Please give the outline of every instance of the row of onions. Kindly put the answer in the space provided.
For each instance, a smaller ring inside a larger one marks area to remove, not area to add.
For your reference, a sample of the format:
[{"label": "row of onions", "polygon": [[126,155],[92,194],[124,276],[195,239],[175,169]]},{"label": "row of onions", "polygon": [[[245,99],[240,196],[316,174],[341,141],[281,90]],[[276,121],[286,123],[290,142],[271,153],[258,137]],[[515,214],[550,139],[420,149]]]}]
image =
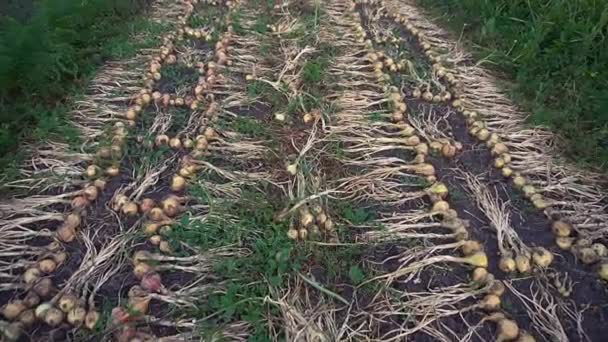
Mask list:
[{"label": "row of onions", "polygon": [[[38,321],[43,322],[52,327],[58,327],[66,322],[75,327],[85,327],[91,330],[95,328],[100,317],[99,313],[94,307],[87,308],[86,301],[73,294],[58,290],[49,277],[68,257],[61,247],[60,242],[68,243],[76,239],[82,220],[83,213],[101,194],[109,178],[118,176],[121,172],[117,164],[122,157],[128,134],[128,127],[133,127],[138,116],[150,104],[163,105],[188,106],[197,108],[197,99],[171,97],[151,90],[160,78],[162,64],[174,64],[177,60],[173,52],[175,39],[181,39],[187,18],[192,12],[198,0],[186,1],[184,15],[179,17],[180,27],[176,34],[169,34],[163,37],[163,42],[158,55],[154,56],[150,63],[149,70],[144,79],[144,88],[133,98],[131,106],[122,114],[109,131],[111,146],[99,148],[96,160],[85,169],[85,176],[91,181],[71,199],[72,212],[67,215],[55,233],[56,241],[46,247],[47,251],[41,255],[40,260],[27,268],[22,277],[27,291],[23,298],[10,301],[2,309],[3,316],[12,323],[3,324],[1,328],[4,337],[10,341],[19,339],[25,329],[29,328]],[[175,198],[169,198],[161,203],[170,212],[170,207],[177,207]],[[132,205],[125,205],[123,211],[127,216],[138,210]]]},{"label": "row of onions", "polygon": [[[442,227],[450,229],[459,242],[460,250],[463,256],[459,257],[445,255],[435,256],[425,259],[420,265],[431,264],[437,262],[446,262],[466,264],[474,267],[471,276],[472,281],[489,288],[477,306],[481,309],[492,313],[482,320],[495,322],[497,326],[497,340],[502,341],[514,340],[525,341],[534,341],[534,337],[519,328],[516,322],[499,311],[501,306],[501,297],[505,291],[505,285],[488,271],[488,258],[481,243],[470,239],[469,224],[466,220],[459,218],[456,210],[452,209],[447,200],[450,191],[444,183],[437,181],[435,170],[431,164],[425,163],[431,145],[443,155],[448,158],[452,157],[462,148],[461,144],[455,142],[452,150],[446,142],[431,142],[427,143],[417,136],[414,129],[410,129],[404,134],[407,141],[411,141],[414,136],[419,143],[415,146],[417,154],[415,161],[419,165],[411,170],[427,179],[432,185],[427,189],[427,193],[432,203],[431,212],[442,218]],[[398,68],[392,68],[391,59],[383,53],[375,50],[372,42],[367,36],[366,31],[362,25],[358,24],[355,28],[358,42],[365,43],[368,51],[367,58],[372,62],[377,81],[384,84],[391,79],[390,72],[398,72]],[[412,127],[407,121],[407,108],[403,95],[395,86],[387,86],[388,100],[392,105],[393,111],[392,120],[401,127]],[[537,267],[544,268],[548,267],[552,260],[552,254],[548,260],[538,257],[534,258],[534,262]],[[531,263],[529,259],[519,263],[523,272],[531,271]],[[355,4],[367,4],[375,1],[355,1]]]},{"label": "row of onions", "polygon": [[[502,140],[499,134],[489,130],[481,117],[477,112],[466,109],[466,105],[458,95],[458,77],[448,70],[445,65],[446,61],[439,51],[435,50],[432,45],[422,32],[413,26],[406,17],[397,14],[385,12],[385,15],[399,24],[413,37],[417,40],[419,46],[428,60],[433,63],[432,67],[436,76],[444,81],[453,88],[452,93],[454,98],[451,104],[456,110],[464,115],[469,128],[469,133],[487,146],[494,158],[493,166],[500,170],[503,176],[510,178],[514,186],[521,191],[526,198],[530,200],[536,209],[545,210],[551,206],[551,202],[544,198],[538,189],[525,177],[512,169],[509,165],[512,159],[507,146]],[[598,274],[602,279],[608,281],[608,261],[604,258],[608,257],[608,249],[605,244],[585,238],[577,238],[572,225],[568,222],[567,218],[556,218],[549,214],[552,221],[552,230],[557,246],[563,250],[569,250],[583,263],[589,265],[599,263]],[[510,259],[503,264],[505,269],[511,269],[513,264]],[[382,3],[382,1],[365,1],[369,3]],[[530,259],[529,254],[520,257]],[[413,96],[418,95],[415,91]]]},{"label": "row of onions", "polygon": [[[166,135],[160,135],[156,137],[154,143],[155,147],[168,146],[174,149],[184,148],[191,151],[181,158],[179,170],[171,177],[170,189],[173,193],[158,202],[150,198],[145,198],[138,202],[130,201],[126,195],[116,196],[113,209],[132,216],[143,215],[146,219],[141,225],[144,234],[152,245],[156,246],[162,254],[173,254],[172,246],[166,238],[170,231],[175,218],[185,211],[189,198],[185,196],[179,196],[186,188],[189,179],[193,179],[202,168],[196,163],[199,158],[209,153],[208,149],[211,143],[220,139],[218,134],[210,125],[199,129],[200,134],[193,139],[187,138],[170,137]],[[168,295],[169,291],[163,284],[160,270],[152,261],[151,253],[145,250],[138,250],[132,255],[133,274],[140,283],[131,287],[128,292],[128,299],[126,305],[115,307],[112,311],[111,318],[113,326],[117,327],[117,337],[119,341],[133,341],[143,338],[155,338],[148,333],[137,329],[137,323],[144,315],[148,314],[150,302],[153,294]],[[199,69],[205,70],[205,76],[200,78],[195,90],[198,99],[202,100],[208,92],[221,77],[219,73],[221,68],[232,63],[228,58],[232,33],[232,27],[228,26],[227,30],[216,44],[215,49],[214,60]],[[210,102],[205,113],[212,123],[217,115],[219,107],[216,102]],[[228,1],[224,4],[230,8],[234,7],[235,3]],[[191,35],[186,32],[189,36],[200,39],[197,35]],[[196,109],[200,110],[201,106],[197,105]]]},{"label": "row of onions", "polygon": [[[512,273],[516,271],[523,273],[529,272],[534,264],[542,268],[548,267],[553,262],[553,254],[541,246],[531,249],[521,243],[518,236],[504,232],[501,232],[504,241],[499,241],[499,247],[501,251],[501,259],[499,263],[499,268],[506,273]],[[443,156],[449,158],[453,157],[457,152],[462,150],[462,145],[458,142],[454,142],[452,147],[449,141],[433,141],[428,144],[434,152],[440,151]],[[375,72],[393,72],[391,67],[390,58],[382,52],[374,52],[368,55],[368,59],[374,63]],[[451,86],[455,84],[454,77],[451,73],[446,72],[444,68],[440,68],[436,75],[440,78],[444,78]],[[391,95],[391,99],[394,107],[399,108],[401,105],[400,93],[396,93],[396,89],[393,87]],[[421,44],[422,48],[432,61],[438,60],[432,52],[428,52],[431,45],[425,42]],[[506,160],[511,160],[507,153],[501,153],[500,157],[496,161],[496,165],[504,166]],[[500,143],[491,145],[493,155],[503,148],[504,144]],[[514,252],[507,249],[503,245],[509,245],[506,241],[510,241],[511,249],[517,250]],[[394,120],[401,117],[401,112],[397,112],[393,116]],[[393,18],[395,22],[402,23],[402,18]],[[379,79],[387,79],[387,77],[382,75],[377,75]],[[481,132],[482,137],[489,135],[489,132]],[[410,23],[406,24],[408,31],[412,28]],[[513,241],[518,241],[519,246],[515,247]],[[430,98],[425,100],[435,102],[439,102]],[[416,30],[415,33],[420,37],[420,32]],[[414,90],[413,96],[419,98]],[[495,136],[490,139],[495,139]]]}]

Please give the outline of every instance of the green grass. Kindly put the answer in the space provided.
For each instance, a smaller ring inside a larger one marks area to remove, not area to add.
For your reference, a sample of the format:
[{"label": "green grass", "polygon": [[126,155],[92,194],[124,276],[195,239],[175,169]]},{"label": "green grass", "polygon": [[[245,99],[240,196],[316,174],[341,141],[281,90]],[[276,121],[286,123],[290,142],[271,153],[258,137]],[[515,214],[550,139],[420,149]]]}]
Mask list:
[{"label": "green grass", "polygon": [[[191,189],[191,194],[208,204],[215,218],[204,221],[189,222],[186,216],[181,223],[173,228],[170,239],[175,242],[176,251],[180,252],[179,245],[180,240],[203,250],[231,245],[247,248],[251,251],[251,255],[244,257],[228,257],[214,265],[214,273],[226,282],[226,292],[211,294],[206,302],[200,304],[197,310],[189,313],[192,317],[207,318],[203,327],[217,327],[235,320],[244,320],[253,325],[253,341],[268,341],[268,332],[264,318],[267,314],[279,315],[278,309],[264,302],[265,297],[271,295],[270,288],[282,287],[287,277],[300,270],[304,255],[286,235],[288,227],[286,222],[274,223],[273,216],[278,209],[262,191],[246,188],[239,200],[231,201],[211,197],[203,187]],[[235,217],[235,221],[225,219],[228,215]]]},{"label": "green grass", "polygon": [[418,0],[419,4],[443,15],[444,20],[458,37],[462,32],[479,58],[487,61],[486,65],[504,74],[511,81],[507,86],[515,100],[532,113],[529,123],[549,126],[566,138],[566,155],[578,163],[604,168],[608,167],[608,48],[608,7],[603,1],[589,0],[507,1],[489,0]]},{"label": "green grass", "polygon": [[[189,254],[181,246],[181,241],[202,250],[228,246],[247,248],[251,254],[245,257],[226,257],[213,266],[213,273],[225,286],[225,291],[212,293],[201,300],[196,309],[185,313],[189,317],[197,318],[202,321],[201,330],[214,334],[225,324],[240,320],[250,322],[253,332],[250,341],[270,341],[267,317],[276,317],[280,315],[279,309],[263,300],[268,296],[275,297],[278,291],[286,288],[287,280],[307,274],[312,265],[320,266],[323,271],[323,281],[316,280],[320,286],[339,295],[341,284],[358,285],[370,277],[370,271],[361,262],[366,249],[359,245],[350,245],[327,247],[289,240],[286,233],[289,228],[289,222],[275,222],[274,215],[285,205],[279,200],[268,196],[269,189],[262,186],[255,188],[245,188],[237,201],[212,197],[205,187],[197,185],[189,188],[189,194],[202,203],[208,204],[210,213],[205,221],[190,221],[185,214],[179,223],[174,225],[168,238],[172,243],[177,254]],[[372,214],[347,206],[341,209],[353,221],[366,221]],[[337,227],[339,234],[345,238],[349,231],[344,227]]]},{"label": "green grass", "polygon": [[57,0],[34,3],[31,15],[19,20],[9,17],[0,18],[0,166],[10,165],[15,158],[17,148],[23,140],[38,141],[52,138],[76,146],[80,141],[78,135],[69,122],[70,101],[80,96],[97,69],[105,60],[130,57],[141,48],[153,46],[158,43],[158,35],[167,29],[166,25],[159,24],[137,16],[146,6],[147,0],[108,1],[98,0],[83,1]]}]

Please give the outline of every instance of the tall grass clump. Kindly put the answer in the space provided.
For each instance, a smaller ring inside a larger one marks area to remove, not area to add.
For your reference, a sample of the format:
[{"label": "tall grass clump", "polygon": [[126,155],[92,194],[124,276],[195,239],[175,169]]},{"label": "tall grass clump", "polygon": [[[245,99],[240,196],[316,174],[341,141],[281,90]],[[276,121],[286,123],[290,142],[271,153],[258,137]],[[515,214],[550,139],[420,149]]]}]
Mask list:
[{"label": "tall grass clump", "polygon": [[51,133],[74,138],[66,127],[65,100],[83,88],[86,80],[103,61],[124,51],[121,46],[137,21],[135,15],[143,10],[148,0],[49,0],[25,1],[4,6],[4,13],[0,13],[0,158],[4,157],[3,162],[7,162],[7,153],[13,151],[22,137],[42,139]]},{"label": "tall grass clump", "polygon": [[506,86],[512,90],[513,98],[531,113],[530,122],[550,127],[566,139],[565,152],[573,161],[608,169],[608,2],[598,0],[515,0],[511,1],[489,0],[417,0],[419,4],[442,16],[458,36],[462,33],[480,59],[485,59],[497,71],[504,73],[511,82]]}]

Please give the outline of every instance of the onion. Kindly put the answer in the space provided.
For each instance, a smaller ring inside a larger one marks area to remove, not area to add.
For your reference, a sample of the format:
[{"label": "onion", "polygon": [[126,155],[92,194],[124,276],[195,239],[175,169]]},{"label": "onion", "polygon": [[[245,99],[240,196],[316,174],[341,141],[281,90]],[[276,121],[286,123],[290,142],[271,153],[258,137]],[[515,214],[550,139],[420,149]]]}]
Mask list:
[{"label": "onion", "polygon": [[90,178],[94,178],[98,176],[100,171],[99,167],[95,165],[90,165],[86,168],[85,172],[86,176]]},{"label": "onion", "polygon": [[472,240],[467,240],[462,246],[462,251],[465,256],[468,256],[473,254],[482,250],[482,246],[478,241]]},{"label": "onion", "polygon": [[145,214],[147,214],[150,210],[154,208],[155,206],[156,205],[154,200],[149,198],[144,198],[146,199],[143,199],[140,205],[141,212]]},{"label": "onion", "polygon": [[516,267],[519,273],[526,273],[530,271],[531,267],[530,258],[528,255],[520,254],[522,255],[517,255],[515,258]]},{"label": "onion", "polygon": [[422,95],[422,99],[428,102],[432,101],[433,99],[433,95],[430,91],[426,90]]},{"label": "onion", "polygon": [[333,221],[329,218],[328,218],[325,223],[324,226],[326,230],[330,232],[334,229],[334,225]]},{"label": "onion", "polygon": [[119,167],[117,166],[112,165],[112,166],[107,167],[105,172],[106,172],[107,175],[111,177],[114,177],[119,175],[120,171]]},{"label": "onion", "polygon": [[129,108],[124,116],[127,120],[136,120],[137,118],[137,113],[133,108]]},{"label": "onion", "polygon": [[499,296],[492,294],[487,294],[482,300],[480,304],[480,305],[484,310],[491,311],[495,311],[499,309],[500,307],[501,301]]},{"label": "onion", "polygon": [[486,129],[485,128],[481,128],[477,133],[476,135],[478,139],[482,141],[486,141],[490,136],[490,132]]},{"label": "onion", "polygon": [[528,198],[529,198],[535,194],[537,193],[537,191],[534,187],[533,185],[524,185],[521,190],[523,191],[525,196]]},{"label": "onion", "polygon": [[19,322],[23,323],[25,327],[29,327],[31,326],[35,323],[36,319],[35,312],[31,309],[23,311],[18,318]]},{"label": "onion", "polygon": [[183,191],[186,185],[186,180],[182,177],[178,175],[174,175],[172,179],[171,185],[171,189],[176,192]]},{"label": "onion", "polygon": [[483,252],[477,252],[472,255],[462,259],[465,262],[473,266],[487,268],[488,264],[488,260],[487,255]]},{"label": "onion", "polygon": [[274,115],[275,120],[280,121],[285,121],[286,117],[284,113],[275,113],[275,117]]},{"label": "onion", "polygon": [[568,250],[571,248],[574,241],[574,238],[568,237],[556,237],[556,243],[560,249],[564,250]]},{"label": "onion", "polygon": [[163,287],[161,278],[159,274],[155,272],[150,272],[145,275],[142,279],[140,284],[143,289],[150,292],[158,293],[162,291]]},{"label": "onion", "polygon": [[27,309],[22,300],[14,300],[14,301],[8,302],[2,309],[2,313],[5,318],[9,320],[13,320],[17,318],[21,313]]},{"label": "onion", "polygon": [[325,213],[321,212],[316,216],[316,223],[321,225],[325,223],[327,219],[327,215]]},{"label": "onion", "polygon": [[505,153],[509,152],[509,150],[507,146],[503,143],[496,143],[492,149],[491,152],[493,155],[501,155]]},{"label": "onion", "polygon": [[498,280],[493,280],[491,284],[489,290],[488,288],[488,293],[501,297],[503,295],[506,289],[502,281]]},{"label": "onion", "polygon": [[163,134],[159,135],[155,138],[155,145],[158,147],[165,145],[167,145],[170,140],[170,139],[167,135]]},{"label": "onion", "polygon": [[23,304],[28,308],[32,308],[39,304],[40,302],[40,296],[38,296],[35,292],[31,291],[29,291],[26,295],[23,300]]},{"label": "onion", "polygon": [[130,314],[126,310],[121,307],[116,307],[112,309],[111,313],[112,325],[121,325],[128,322],[131,318]]},{"label": "onion", "polygon": [[292,175],[296,175],[297,173],[297,163],[292,163],[294,164],[289,164],[287,167],[287,171]]},{"label": "onion", "polygon": [[533,250],[532,257],[534,264],[541,268],[545,268],[549,266],[552,262],[554,258],[553,254],[549,251],[546,249],[542,247],[537,247]]},{"label": "onion", "polygon": [[182,144],[184,148],[191,149],[194,145],[194,143],[192,139],[186,138],[184,139]]},{"label": "onion", "polygon": [[497,326],[498,334],[496,341],[499,342],[511,340],[516,338],[519,333],[519,329],[517,324],[515,321],[508,319],[502,319],[497,322]]},{"label": "onion", "polygon": [[506,273],[510,273],[515,271],[516,267],[516,265],[515,260],[511,257],[507,256],[503,256],[500,260],[498,265],[500,270]]},{"label": "onion", "polygon": [[522,176],[518,175],[514,177],[513,180],[514,185],[518,188],[523,188],[523,185],[524,187],[526,183],[526,179]]},{"label": "onion", "polygon": [[159,234],[163,236],[166,236],[170,234],[172,230],[171,226],[162,226],[159,230]]},{"label": "onion", "polygon": [[74,240],[76,236],[76,232],[73,228],[63,225],[56,230],[57,237],[60,241],[68,243]]},{"label": "onion", "polygon": [[477,268],[475,268],[472,274],[472,279],[474,282],[481,283],[485,283],[488,277],[488,272],[485,268],[479,267]]},{"label": "onion", "polygon": [[560,220],[553,222],[552,226],[552,230],[555,235],[559,237],[567,237],[571,234],[572,228],[570,224]]},{"label": "onion", "polygon": [[203,136],[199,136],[196,140],[195,150],[199,151],[203,151],[207,149],[208,145],[208,143],[207,139]]},{"label": "onion", "polygon": [[23,324],[19,322],[8,323],[6,322],[0,321],[0,336],[3,337],[2,341],[8,341],[6,342],[14,341],[18,341],[23,333]]},{"label": "onion", "polygon": [[307,227],[308,226],[314,222],[314,216],[310,213],[308,209],[303,209],[301,212],[300,218],[300,222],[303,227]]},{"label": "onion", "polygon": [[307,238],[308,234],[308,230],[306,228],[302,228],[298,230],[298,237],[303,240],[305,240]]},{"label": "onion", "polygon": [[136,278],[141,280],[142,278],[143,280],[144,275],[153,271],[153,267],[148,264],[144,262],[138,262],[134,267],[133,272]]},{"label": "onion", "polygon": [[417,154],[428,155],[429,149],[429,145],[425,143],[421,143],[417,145],[416,145],[414,149]]},{"label": "onion", "polygon": [[420,144],[421,142],[419,137],[415,135],[411,135],[413,136],[405,137],[403,141],[405,145],[410,146],[415,146]]},{"label": "onion", "polygon": [[86,314],[84,323],[87,328],[91,330],[95,329],[99,320],[100,316],[98,312],[92,309],[91,309]]},{"label": "onion", "polygon": [[464,226],[460,226],[453,230],[454,237],[457,241],[461,241],[465,240],[469,238],[469,233],[465,227]]},{"label": "onion", "polygon": [[144,227],[144,234],[148,236],[156,234],[159,228],[159,225],[155,223],[147,223]]},{"label": "onion", "polygon": [[313,116],[309,113],[305,113],[303,117],[303,121],[305,124],[309,123],[313,120]]},{"label": "onion", "polygon": [[288,238],[293,240],[297,240],[299,234],[298,230],[291,228],[293,229],[289,229],[287,233]]},{"label": "onion", "polygon": [[421,175],[427,176],[431,176],[435,175],[435,170],[432,164],[420,164],[418,165],[414,165],[411,167],[414,172]]},{"label": "onion", "polygon": [[43,278],[38,281],[32,288],[33,291],[41,297],[44,298],[48,297],[53,291],[54,289],[51,278]]},{"label": "onion", "polygon": [[429,188],[428,189],[429,192],[435,195],[437,195],[441,198],[445,198],[448,194],[449,191],[447,187],[444,183],[440,182],[436,182]]},{"label": "onion", "polygon": [[78,299],[75,295],[68,293],[66,294],[65,294],[60,298],[58,302],[58,306],[63,312],[67,313],[75,307],[78,301]]},{"label": "onion", "polygon": [[182,146],[181,140],[178,138],[171,138],[169,142],[169,146],[174,149],[180,149]]},{"label": "onion", "polygon": [[544,199],[541,194],[535,193],[537,194],[532,195],[530,199],[532,202],[535,208],[542,210],[548,207],[549,205]]},{"label": "onion", "polygon": [[517,338],[517,342],[536,342],[535,338],[533,336],[526,332],[521,332],[518,339]]},{"label": "onion", "polygon": [[449,204],[448,202],[441,200],[434,203],[431,210],[432,213],[442,213],[447,211],[450,209]]},{"label": "onion", "polygon": [[598,256],[602,258],[607,256],[608,254],[608,249],[604,244],[600,243],[595,243],[591,245],[591,247],[595,252]]},{"label": "onion", "polygon": [[56,308],[52,307],[50,307],[46,312],[44,315],[43,319],[45,323],[52,327],[56,327],[60,325],[64,319],[65,317],[64,313],[60,310]]},{"label": "onion", "polygon": [[152,221],[154,221],[158,222],[167,219],[162,209],[157,207],[154,208],[153,208],[149,211],[148,215]]},{"label": "onion", "polygon": [[104,190],[106,185],[106,181],[102,179],[97,179],[95,180],[94,180],[93,184],[97,189],[102,191]]},{"label": "onion", "polygon": [[139,210],[138,206],[136,203],[132,202],[127,202],[121,209],[122,213],[127,216],[134,216],[138,214]]},{"label": "onion", "polygon": [[157,246],[161,243],[162,239],[163,238],[159,235],[154,235],[150,237],[148,239],[153,245]]},{"label": "onion", "polygon": [[217,138],[217,134],[213,128],[211,127],[206,127],[203,134],[209,141],[212,141],[216,139]]},{"label": "onion", "polygon": [[42,273],[38,268],[30,268],[25,271],[23,275],[23,279],[26,284],[32,284],[36,282],[41,277]]},{"label": "onion", "polygon": [[151,299],[148,295],[144,297],[131,297],[128,302],[130,309],[133,310],[139,314],[145,314],[148,312],[149,306]]},{"label": "onion", "polygon": [[70,213],[72,214],[67,215],[63,223],[63,226],[66,226],[75,229],[79,227],[81,222],[81,218],[79,214],[74,213]]},{"label": "onion", "polygon": [[[507,167],[503,167],[501,170],[502,175],[505,177],[509,177],[513,174],[513,170],[511,168]],[[537,208],[541,209],[540,207],[542,206],[544,202],[540,202],[543,200],[541,200],[534,204],[538,207]],[[546,204],[543,208],[543,209],[546,208]]]},{"label": "onion", "polygon": [[598,274],[602,280],[607,281],[608,281],[608,263],[604,262],[605,263],[602,263],[598,269]]},{"label": "onion", "polygon": [[53,272],[57,268],[57,264],[54,260],[50,259],[45,259],[38,262],[38,267],[43,273],[47,273],[48,274]]},{"label": "onion", "polygon": [[444,144],[441,150],[442,155],[447,158],[453,158],[456,154],[457,151],[455,147],[449,144]]},{"label": "onion", "polygon": [[169,242],[165,240],[162,240],[159,245],[159,249],[162,253],[167,254],[169,255],[173,253],[172,247],[171,246]]},{"label": "onion", "polygon": [[51,307],[52,309],[52,304],[48,303],[43,303],[36,307],[34,313],[35,313],[35,317],[39,319],[43,319],[46,314]]},{"label": "onion", "polygon": [[577,257],[585,264],[592,264],[596,262],[600,259],[599,257],[592,248],[588,247],[584,248],[582,248],[577,250]]},{"label": "onion", "polygon": [[76,307],[68,312],[67,317],[67,321],[74,326],[77,327],[81,326],[84,323],[87,312],[85,308],[81,307]]},{"label": "onion", "polygon": [[86,207],[90,204],[89,200],[82,196],[77,196],[73,198],[71,202],[71,207],[74,209],[82,209]]},{"label": "onion", "polygon": [[174,196],[170,196],[162,201],[161,204],[164,213],[169,217],[173,217],[180,213],[182,209],[180,204],[176,197]]}]

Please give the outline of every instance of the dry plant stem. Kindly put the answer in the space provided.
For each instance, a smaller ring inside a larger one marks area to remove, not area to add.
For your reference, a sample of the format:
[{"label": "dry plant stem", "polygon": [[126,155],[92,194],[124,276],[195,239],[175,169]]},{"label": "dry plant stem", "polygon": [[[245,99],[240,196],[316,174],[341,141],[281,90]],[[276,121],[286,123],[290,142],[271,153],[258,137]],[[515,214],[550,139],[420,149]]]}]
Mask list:
[{"label": "dry plant stem", "polygon": [[526,295],[515,286],[515,281],[508,281],[503,284],[519,299],[526,309],[528,315],[532,321],[532,327],[538,332],[552,341],[565,342],[569,341],[558,312],[558,307],[552,295],[545,286],[539,284],[537,280],[533,280],[530,286],[530,296]]},{"label": "dry plant stem", "polygon": [[564,218],[571,222],[579,234],[594,239],[601,239],[608,234],[607,218],[605,204],[606,195],[602,188],[607,182],[606,176],[595,173],[581,170],[564,162],[559,156],[559,147],[553,134],[546,130],[539,128],[529,129],[523,124],[528,114],[521,111],[511,102],[505,92],[501,90],[493,76],[473,61],[469,54],[446,32],[430,21],[426,15],[420,11],[412,0],[402,1],[386,0],[386,13],[398,13],[408,19],[408,22],[424,34],[428,43],[437,51],[442,51],[442,58],[448,61],[447,70],[455,75],[456,80],[462,84],[464,109],[480,113],[488,128],[500,134],[513,156],[512,169],[524,175],[534,184],[545,185],[539,187],[541,193],[549,202],[557,204],[545,210],[546,214],[552,218]]},{"label": "dry plant stem", "polygon": [[513,257],[513,250],[518,254],[529,253],[530,249],[521,239],[510,223],[509,210],[509,205],[506,201],[502,204],[497,194],[492,194],[488,188],[479,181],[478,177],[459,169],[459,174],[467,186],[467,189],[475,200],[479,208],[489,220],[493,229],[497,232],[498,247],[502,255]]}]

